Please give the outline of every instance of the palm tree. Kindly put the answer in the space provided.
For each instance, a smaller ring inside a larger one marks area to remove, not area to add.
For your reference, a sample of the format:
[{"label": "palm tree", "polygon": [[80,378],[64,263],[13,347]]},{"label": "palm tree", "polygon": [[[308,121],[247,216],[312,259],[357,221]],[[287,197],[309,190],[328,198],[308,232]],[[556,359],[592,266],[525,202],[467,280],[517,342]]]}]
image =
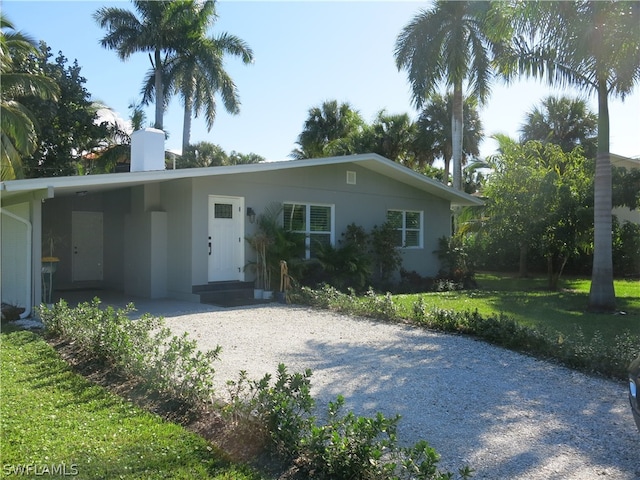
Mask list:
[{"label": "palm tree", "polygon": [[[385,110],[381,110],[371,126],[374,142],[373,148],[367,149],[394,161],[405,165],[411,167],[414,162],[413,144],[416,133],[416,125],[411,120],[408,114],[388,114]],[[363,151],[357,153],[367,153]]]},{"label": "palm tree", "polygon": [[612,179],[609,145],[609,122],[608,101],[610,96],[619,96],[624,99],[625,95],[631,92],[640,79],[640,3],[625,1],[576,1],[572,2],[523,2],[519,3],[517,30],[520,34],[514,38],[513,47],[509,54],[502,57],[502,71],[509,78],[516,74],[547,79],[549,83],[561,86],[573,86],[585,91],[596,92],[598,100],[598,130],[596,168],[594,187],[594,253],[589,308],[595,311],[611,311],[615,309],[615,293],[613,283],[612,240]]},{"label": "palm tree", "polygon": [[542,100],[541,106],[536,106],[526,114],[526,120],[520,129],[520,140],[523,144],[530,140],[536,140],[546,143],[551,143],[559,145],[563,151],[568,153],[578,146],[582,146],[586,158],[594,158],[597,145],[596,141],[598,116],[590,112],[584,100],[565,97],[558,98],[550,96]]},{"label": "palm tree", "polygon": [[[215,94],[220,92],[226,111],[236,115],[239,111],[239,97],[236,86],[224,69],[223,58],[226,53],[240,58],[246,64],[253,62],[253,51],[242,39],[224,32],[216,37],[207,37],[206,32],[215,20],[215,1],[206,1],[201,3],[195,3],[191,21],[192,31],[190,36],[178,50],[165,61],[165,98],[174,93],[179,93],[183,100],[184,110],[182,152],[186,152],[189,146],[192,114],[204,113],[208,130],[211,131],[216,114],[216,105]],[[149,102],[155,94],[154,76],[152,72],[146,80],[143,92],[143,102]]]},{"label": "palm tree", "polygon": [[34,96],[44,99],[56,99],[59,92],[58,87],[54,81],[45,76],[16,71],[14,59],[39,54],[34,41],[22,33],[15,31],[15,27],[7,18],[0,14],[0,75],[2,79],[0,86],[0,180],[8,180],[23,177],[22,158],[30,155],[37,149],[36,121],[31,112],[15,99],[19,97]]},{"label": "palm tree", "polygon": [[184,44],[192,32],[191,15],[197,0],[157,1],[133,0],[136,13],[121,8],[111,7],[103,7],[94,13],[94,18],[101,27],[107,29],[107,34],[101,39],[101,45],[106,48],[116,50],[120,59],[125,60],[135,53],[140,52],[148,52],[155,83],[155,128],[163,130],[163,115],[166,104],[163,75],[165,68],[166,56],[176,52],[180,46]]},{"label": "palm tree", "polygon": [[337,100],[326,101],[319,107],[310,108],[302,133],[298,137],[297,144],[301,147],[291,152],[291,157],[295,159],[302,159],[324,157],[332,154],[332,143],[341,142],[360,132],[364,126],[364,122],[359,113],[347,103],[338,104]]},{"label": "palm tree", "polygon": [[[452,154],[452,139],[451,120],[453,109],[453,97],[450,93],[445,96],[435,94],[430,97],[429,102],[425,105],[417,120],[417,134],[414,148],[416,152],[416,157],[421,167],[426,163],[432,164],[436,158],[442,158],[444,162],[444,184],[449,182],[450,162]],[[477,101],[472,97],[467,97],[463,103],[463,125],[462,164],[466,164],[470,158],[477,158],[479,154],[479,144],[483,137],[483,129],[477,108]]]},{"label": "palm tree", "polygon": [[417,108],[421,108],[426,100],[441,86],[453,88],[453,109],[451,121],[452,140],[453,186],[458,190],[462,189],[461,168],[463,146],[463,90],[465,83],[473,95],[482,103],[488,98],[492,70],[490,50],[494,51],[497,47],[493,40],[504,31],[505,26],[497,12],[491,9],[491,1],[453,1],[437,0],[432,10],[423,10],[406,25],[396,40],[395,55],[398,70],[406,70],[412,89],[413,102]]}]

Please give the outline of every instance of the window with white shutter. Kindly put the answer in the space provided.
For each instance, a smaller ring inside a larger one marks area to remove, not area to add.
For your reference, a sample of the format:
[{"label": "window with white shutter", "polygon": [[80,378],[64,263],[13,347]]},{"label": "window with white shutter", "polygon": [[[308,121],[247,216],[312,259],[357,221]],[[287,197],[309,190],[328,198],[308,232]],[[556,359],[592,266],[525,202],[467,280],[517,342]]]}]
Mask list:
[{"label": "window with white shutter", "polygon": [[334,205],[328,205],[307,204],[295,203],[284,203],[283,214],[283,224],[285,229],[305,236],[305,258],[314,258],[319,245],[333,245],[334,241]]},{"label": "window with white shutter", "polygon": [[423,211],[392,210],[387,210],[387,221],[389,221],[396,231],[395,240],[396,247],[407,248],[423,248]]}]

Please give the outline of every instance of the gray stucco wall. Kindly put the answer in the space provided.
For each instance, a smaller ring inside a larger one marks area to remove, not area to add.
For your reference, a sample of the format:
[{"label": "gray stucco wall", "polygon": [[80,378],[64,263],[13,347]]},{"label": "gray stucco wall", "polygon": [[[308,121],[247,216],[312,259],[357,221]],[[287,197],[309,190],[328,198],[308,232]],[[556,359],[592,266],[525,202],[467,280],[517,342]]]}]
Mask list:
[{"label": "gray stucco wall", "polygon": [[[167,262],[167,292],[170,297],[196,301],[200,298],[192,295],[192,272],[194,268],[194,259],[200,262],[207,262],[201,255],[193,256],[194,245],[198,236],[190,232],[195,228],[192,212],[192,179],[183,179],[162,184],[161,189],[162,207],[167,213],[167,243],[168,247]],[[204,219],[197,219],[206,226],[206,210]]]},{"label": "gray stucco wall", "polygon": [[[419,210],[424,212],[424,243],[421,249],[402,249],[403,262],[406,269],[414,270],[423,275],[435,275],[440,267],[433,252],[437,247],[437,238],[450,235],[450,207],[448,202],[354,164],[334,165],[256,173],[238,174],[233,176],[205,177],[193,179],[193,208],[191,216],[193,224],[192,281],[194,285],[206,283],[207,277],[206,249],[204,241],[197,240],[206,238],[208,195],[241,196],[245,198],[245,205],[252,208],[259,214],[272,203],[293,202],[327,204],[335,205],[335,235],[337,240],[350,223],[354,222],[369,231],[386,220],[387,209]],[[356,185],[350,185],[346,183],[347,170],[356,172]],[[247,221],[245,235],[250,236],[255,230],[255,226]],[[245,259],[250,260],[256,256],[246,244]]]},{"label": "gray stucco wall", "polygon": [[[62,239],[55,253],[61,259],[56,281],[59,287],[73,287],[71,275],[71,211],[98,211],[103,213],[104,277],[103,286],[134,294],[158,298],[162,296],[197,301],[198,297],[192,294],[192,286],[206,284],[208,280],[208,201],[210,195],[243,197],[245,208],[250,207],[258,214],[273,203],[293,202],[335,205],[335,237],[337,241],[350,223],[354,223],[368,230],[385,222],[388,209],[423,211],[423,248],[402,249],[404,267],[424,275],[435,275],[440,267],[434,252],[439,237],[450,235],[450,207],[449,202],[354,164],[347,163],[253,173],[240,173],[171,180],[81,197],[58,197],[46,200],[43,206],[43,231],[49,230]],[[246,237],[252,235],[256,227],[244,216]],[[245,261],[253,260],[255,255],[250,246],[245,242]],[[356,184],[347,184],[347,171],[356,172]],[[245,279],[253,280],[248,271]]]}]

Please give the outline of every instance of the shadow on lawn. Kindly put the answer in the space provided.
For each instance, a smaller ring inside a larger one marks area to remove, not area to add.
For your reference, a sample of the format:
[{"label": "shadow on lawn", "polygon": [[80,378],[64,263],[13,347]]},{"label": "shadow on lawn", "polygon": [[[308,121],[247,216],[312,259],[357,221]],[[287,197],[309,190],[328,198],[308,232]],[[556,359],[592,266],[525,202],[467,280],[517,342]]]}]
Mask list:
[{"label": "shadow on lawn", "polygon": [[[413,328],[398,327],[396,336],[374,344],[343,342],[328,343],[313,339],[308,341],[306,351],[290,354],[296,363],[313,365],[312,395],[318,399],[319,411],[338,394],[346,396],[347,408],[359,415],[373,416],[378,410],[389,418],[399,412],[402,416],[397,435],[401,443],[412,444],[424,438],[442,455],[441,469],[455,471],[464,464],[477,469],[473,459],[481,459],[486,468],[477,471],[478,478],[527,478],[527,472],[537,472],[538,476],[546,469],[558,478],[588,478],[594,464],[615,472],[623,472],[633,479],[637,466],[630,456],[620,464],[620,456],[611,453],[631,451],[637,447],[637,434],[630,426],[624,396],[624,385],[586,376],[499,348],[478,345],[477,341],[464,336],[438,335]],[[607,443],[596,440],[592,427],[596,421],[608,435]],[[570,398],[582,398],[580,408],[576,410]]]},{"label": "shadow on lawn", "polygon": [[587,311],[588,293],[567,288],[557,291],[551,291],[545,288],[535,288],[535,284],[527,281],[528,289],[492,291],[481,283],[481,289],[463,292],[470,299],[478,299],[484,302],[494,310],[534,328],[548,329],[551,333],[557,331],[567,335],[575,335],[579,328],[586,336],[591,337],[598,331],[607,339],[612,340],[618,335],[627,331],[640,336],[640,311],[636,306],[637,300],[621,296],[617,300],[618,307],[616,312],[612,314],[593,313]]}]

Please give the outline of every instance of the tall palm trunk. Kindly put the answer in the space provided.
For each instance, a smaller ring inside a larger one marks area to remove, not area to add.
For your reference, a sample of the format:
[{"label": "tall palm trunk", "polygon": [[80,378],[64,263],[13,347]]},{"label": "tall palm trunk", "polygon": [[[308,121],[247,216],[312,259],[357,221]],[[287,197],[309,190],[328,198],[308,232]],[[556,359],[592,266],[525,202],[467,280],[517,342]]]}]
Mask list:
[{"label": "tall palm trunk", "polygon": [[453,188],[457,190],[462,190],[462,173],[461,169],[462,157],[463,127],[463,109],[462,86],[458,81],[454,87],[452,117],[452,144],[453,182]]},{"label": "tall palm trunk", "polygon": [[450,158],[447,154],[444,159],[444,174],[443,183],[446,185],[450,184],[449,183],[449,179],[451,160]]},{"label": "tall palm trunk", "polygon": [[192,118],[191,119],[192,109],[193,104],[191,96],[189,94],[184,100],[185,105],[184,106],[183,129],[182,144],[182,154],[184,155],[188,148],[190,143],[190,138]]},{"label": "tall palm trunk", "polygon": [[615,307],[615,294],[613,282],[612,241],[612,177],[609,147],[609,121],[607,85],[605,80],[598,80],[598,142],[594,188],[594,252],[589,302],[589,309],[593,311],[613,311]]},{"label": "tall palm trunk", "polygon": [[164,97],[163,83],[161,59],[161,52],[159,49],[155,49],[154,55],[155,59],[155,63],[154,67],[155,71],[155,93],[156,97],[155,114],[155,123],[154,127],[159,130],[163,130]]}]

